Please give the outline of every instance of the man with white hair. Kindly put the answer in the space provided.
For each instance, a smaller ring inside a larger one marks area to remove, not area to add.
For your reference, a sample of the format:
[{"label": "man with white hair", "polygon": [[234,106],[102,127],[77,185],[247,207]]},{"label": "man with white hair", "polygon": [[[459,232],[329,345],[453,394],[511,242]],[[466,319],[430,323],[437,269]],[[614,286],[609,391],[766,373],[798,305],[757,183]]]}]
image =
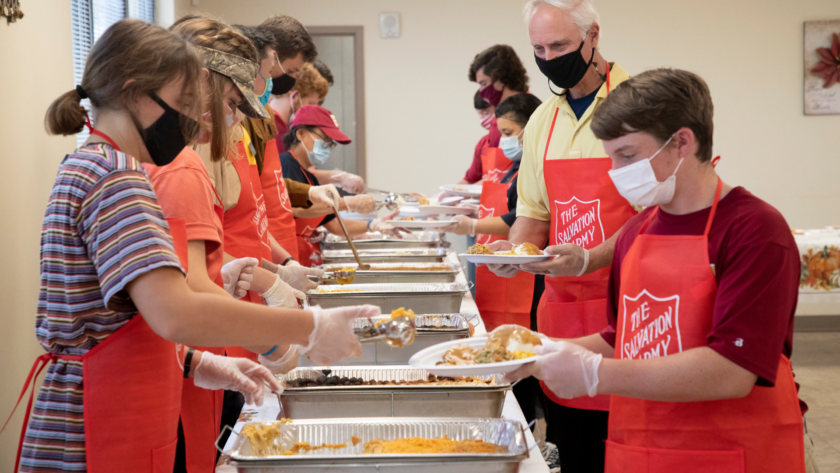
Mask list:
[{"label": "man with white hair", "polygon": [[[609,271],[616,237],[622,226],[637,212],[617,191],[607,174],[612,166],[603,146],[590,129],[592,116],[611,90],[630,76],[622,67],[607,62],[598,49],[600,38],[599,16],[591,0],[529,0],[524,11],[537,65],[549,81],[554,97],[544,102],[531,117],[524,131],[524,149],[518,183],[517,221],[510,230],[509,241],[496,242],[489,247],[494,250],[506,250],[528,241],[541,247],[548,241],[547,253],[558,257],[547,262],[522,265],[487,265],[497,275],[511,277],[521,270],[546,276],[546,288],[537,313],[538,331],[553,338],[578,338],[600,332],[607,324],[606,316]],[[603,472],[610,397],[605,395],[562,400],[543,384],[543,389],[549,399],[545,411],[548,426],[547,439],[559,447],[561,469],[564,473]]]}]

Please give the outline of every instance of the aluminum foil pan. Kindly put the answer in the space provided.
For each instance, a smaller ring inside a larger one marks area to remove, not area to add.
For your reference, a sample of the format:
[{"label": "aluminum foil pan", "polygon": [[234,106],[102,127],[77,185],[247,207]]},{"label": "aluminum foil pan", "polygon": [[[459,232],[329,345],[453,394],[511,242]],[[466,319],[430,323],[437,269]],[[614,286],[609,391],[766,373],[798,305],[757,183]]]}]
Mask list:
[{"label": "aluminum foil pan", "polygon": [[[458,273],[461,269],[459,266],[451,263],[414,263],[410,262],[402,263],[397,262],[393,263],[372,263],[370,270],[361,271],[357,271],[357,274],[376,274],[380,273],[387,274],[417,274],[440,273]],[[325,271],[330,272],[346,268],[358,268],[358,263],[333,263],[319,266]]]},{"label": "aluminum foil pan", "polygon": [[[418,332],[461,331],[470,331],[469,323],[462,314],[425,314],[423,315],[416,315],[415,320],[415,325]],[[363,329],[374,324],[380,320],[386,320],[391,318],[388,316],[368,318],[359,318],[354,321],[354,328],[359,329]]]},{"label": "aluminum foil pan", "polygon": [[350,390],[354,391],[363,390],[426,390],[430,389],[439,390],[459,390],[494,389],[510,387],[510,383],[503,383],[501,374],[479,376],[475,378],[493,379],[496,384],[484,385],[376,385],[340,386],[288,387],[287,382],[293,380],[304,378],[313,380],[324,374],[324,370],[330,370],[330,376],[353,378],[360,378],[365,381],[412,381],[427,380],[429,376],[428,371],[412,367],[396,366],[368,366],[328,367],[323,366],[319,367],[298,367],[286,374],[276,376],[284,388],[284,393],[299,392]]},{"label": "aluminum foil pan", "polygon": [[[316,450],[296,455],[273,455],[261,457],[253,455],[249,440],[243,435],[238,436],[228,454],[232,464],[240,468],[274,466],[322,466],[329,469],[332,465],[367,465],[399,463],[404,465],[437,463],[452,472],[454,462],[517,462],[528,458],[528,447],[523,428],[518,421],[503,419],[457,418],[448,419],[384,418],[363,419],[345,418],[338,419],[298,420],[280,425],[280,434],[274,442],[279,452],[290,450],[296,442],[305,442],[314,446],[347,444],[345,448]],[[507,453],[478,454],[362,454],[365,443],[378,439],[389,440],[415,437],[440,438],[445,436],[453,440],[481,440],[507,447]],[[351,438],[355,436],[361,441],[353,447]]]},{"label": "aluminum foil pan", "polygon": [[[381,257],[383,256],[392,257],[433,256],[444,256],[448,253],[446,248],[434,248],[413,247],[409,248],[389,249],[358,249],[359,256],[362,258],[369,257]],[[322,252],[322,257],[333,258],[353,257],[352,249],[343,250],[326,250]]]},{"label": "aluminum foil pan", "polygon": [[429,293],[434,294],[457,293],[464,294],[468,289],[466,285],[462,283],[394,283],[390,284],[355,284],[332,286],[321,286],[308,292],[308,295],[321,297],[338,296],[364,295],[369,294],[396,294],[394,293],[418,294]]},{"label": "aluminum foil pan", "polygon": [[[401,242],[439,242],[442,240],[440,232],[432,231],[425,231],[421,232],[415,232],[404,234],[399,237],[384,235],[378,232],[369,232],[353,237],[354,243],[361,245],[370,242],[392,242],[396,243]],[[328,233],[324,242],[329,244],[336,243],[346,243],[347,241],[343,235],[339,235]]]}]

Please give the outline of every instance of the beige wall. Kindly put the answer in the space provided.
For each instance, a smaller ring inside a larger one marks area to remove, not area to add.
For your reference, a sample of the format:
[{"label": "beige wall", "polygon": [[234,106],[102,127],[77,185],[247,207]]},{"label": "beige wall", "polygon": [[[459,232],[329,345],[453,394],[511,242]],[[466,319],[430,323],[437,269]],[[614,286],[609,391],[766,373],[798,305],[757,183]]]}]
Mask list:
[{"label": "beige wall", "polygon": [[[70,2],[66,0],[41,0],[21,3],[26,18],[7,27],[5,20],[0,22],[0,102],[3,108],[0,119],[0,199],[7,204],[0,206],[0,296],[0,397],[0,416],[4,421],[14,404],[34,358],[43,353],[34,336],[34,324],[39,282],[39,237],[44,211],[60,160],[75,147],[75,138],[47,137],[43,124],[44,114],[52,99],[73,88]],[[0,472],[8,472],[13,469],[25,400],[7,429],[0,438]]]},{"label": "beige wall", "polygon": [[[792,226],[807,227],[840,224],[840,188],[835,177],[840,175],[840,150],[836,147],[840,129],[840,116],[804,117],[802,111],[802,24],[805,20],[840,19],[840,3],[836,0],[708,0],[700,2],[664,0],[595,0],[602,17],[602,52],[609,61],[617,61],[634,74],[658,66],[674,66],[698,72],[709,82],[717,106],[715,152],[724,156],[718,170],[729,183],[743,185],[781,210]],[[306,25],[364,25],[369,185],[379,188],[433,192],[438,185],[457,181],[468,167],[474,144],[481,134],[471,106],[471,95],[477,87],[466,79],[468,65],[475,53],[497,42],[513,45],[528,68],[533,93],[544,99],[549,96],[545,80],[534,64],[521,12],[525,0],[353,0],[255,0],[245,3],[222,0],[201,0],[198,8],[236,23],[256,23],[273,13],[286,13],[299,19]],[[387,11],[401,12],[402,36],[398,39],[379,39],[378,14]]]}]

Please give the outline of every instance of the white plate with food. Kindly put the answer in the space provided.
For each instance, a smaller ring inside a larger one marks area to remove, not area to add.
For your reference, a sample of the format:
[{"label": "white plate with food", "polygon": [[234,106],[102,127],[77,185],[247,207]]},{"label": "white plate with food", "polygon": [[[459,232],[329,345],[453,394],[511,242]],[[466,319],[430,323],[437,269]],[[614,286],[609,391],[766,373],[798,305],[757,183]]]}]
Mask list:
[{"label": "white plate with food", "polygon": [[387,222],[395,227],[399,228],[416,229],[420,229],[441,228],[457,223],[452,220],[428,220],[424,218],[407,217],[406,218],[395,219]]},{"label": "white plate with food", "polygon": [[409,366],[424,369],[435,375],[479,376],[497,373],[502,374],[517,370],[523,365],[535,361],[534,346],[543,344],[538,336],[529,330],[521,329],[498,332],[489,337],[475,337],[464,340],[454,340],[434,345],[418,352],[409,359]]},{"label": "white plate with food", "polygon": [[522,264],[546,261],[554,257],[551,255],[546,255],[535,245],[526,242],[520,245],[516,246],[510,251],[502,251],[494,252],[486,246],[482,244],[478,244],[471,246],[466,254],[460,254],[459,256],[464,257],[470,262],[476,264]]},{"label": "white plate with food", "polygon": [[471,199],[466,199],[461,201],[462,204],[477,205],[481,204],[479,199],[469,198]]},{"label": "white plate with food", "polygon": [[482,189],[482,185],[475,185],[459,184],[457,185],[444,185],[440,186],[440,189],[448,193],[461,196],[472,197],[480,197]]},{"label": "white plate with food", "polygon": [[420,205],[418,206],[409,207],[405,206],[400,208],[401,213],[405,216],[428,215],[469,215],[472,211],[472,209],[468,207],[462,207],[438,205]]}]

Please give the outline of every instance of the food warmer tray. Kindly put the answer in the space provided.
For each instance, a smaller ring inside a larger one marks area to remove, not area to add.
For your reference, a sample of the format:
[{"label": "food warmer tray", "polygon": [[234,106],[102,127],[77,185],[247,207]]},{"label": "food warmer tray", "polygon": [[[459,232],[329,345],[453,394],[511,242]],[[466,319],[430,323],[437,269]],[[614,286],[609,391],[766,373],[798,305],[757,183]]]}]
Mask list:
[{"label": "food warmer tray", "polygon": [[[413,344],[402,348],[395,348],[383,343],[370,343],[362,344],[362,356],[354,358],[347,358],[335,364],[344,366],[351,365],[407,365],[411,356],[423,349],[443,342],[468,338],[471,330],[469,322],[463,314],[429,314],[427,315],[417,315],[415,319],[417,333]],[[362,329],[381,319],[386,319],[390,317],[385,316],[378,318],[360,318],[355,320],[355,328]],[[312,366],[313,362],[305,355],[301,355],[299,359],[299,366]]]},{"label": "food warmer tray", "polygon": [[[513,473],[518,471],[519,462],[529,457],[529,448],[523,427],[518,421],[505,419],[460,418],[455,419],[437,418],[420,419],[414,418],[334,418],[296,420],[281,427],[280,443],[288,449],[296,442],[305,442],[314,445],[347,443],[348,447],[339,450],[327,449],[312,451],[301,455],[257,457],[253,455],[247,438],[242,435],[237,437],[231,450],[224,452],[239,472],[274,472],[289,469],[297,471],[346,471],[355,473],[450,472],[457,469],[458,473]],[[456,440],[481,440],[507,446],[509,452],[490,454],[396,454],[362,455],[364,443],[378,439],[390,440],[415,437],[439,438],[444,436]],[[356,446],[352,446],[352,435],[361,440]]]},{"label": "food warmer tray", "polygon": [[[402,238],[383,236],[380,232],[371,233],[367,233],[354,238],[354,243],[358,249],[388,249],[411,248],[434,248],[450,245],[447,241],[443,239],[442,234],[436,231],[425,231],[402,234]],[[322,250],[335,250],[350,249],[345,237],[330,233],[321,244]]]},{"label": "food warmer tray", "polygon": [[323,308],[329,308],[368,304],[379,306],[384,314],[400,308],[412,309],[416,314],[451,314],[459,312],[463,296],[468,290],[467,284],[459,283],[392,283],[390,284],[358,284],[321,286],[307,293],[307,302],[309,306],[319,305]]},{"label": "food warmer tray", "polygon": [[[358,249],[359,255],[363,262],[368,264],[379,263],[387,263],[410,262],[414,263],[429,262],[435,262],[440,263],[445,260],[447,253],[447,248],[425,248],[411,247],[409,248],[381,249]],[[324,264],[343,263],[351,263],[356,261],[351,250],[324,250],[321,255]]]},{"label": "food warmer tray", "polygon": [[[454,283],[461,269],[452,263],[443,263],[376,263],[371,265],[371,269],[366,271],[356,271],[353,282],[357,284],[366,283]],[[323,265],[320,267],[327,272],[348,268],[358,268],[357,263],[339,263]],[[339,284],[333,280],[320,282],[324,284]],[[441,270],[429,270],[440,266]],[[397,267],[401,270],[388,269]]]},{"label": "food warmer tray", "polygon": [[[442,418],[465,417],[500,418],[506,394],[511,388],[511,384],[501,384],[502,375],[494,375],[497,385],[428,385],[402,386],[398,385],[287,387],[285,382],[301,378],[316,379],[323,374],[323,369],[331,369],[330,376],[361,378],[366,381],[399,380],[411,381],[428,379],[429,374],[426,370],[407,367],[383,366],[360,366],[332,367],[300,367],[283,376],[278,376],[284,386],[284,392],[280,397],[285,417],[295,419],[316,419],[338,417],[433,417]],[[480,376],[486,379],[491,376]]]}]

